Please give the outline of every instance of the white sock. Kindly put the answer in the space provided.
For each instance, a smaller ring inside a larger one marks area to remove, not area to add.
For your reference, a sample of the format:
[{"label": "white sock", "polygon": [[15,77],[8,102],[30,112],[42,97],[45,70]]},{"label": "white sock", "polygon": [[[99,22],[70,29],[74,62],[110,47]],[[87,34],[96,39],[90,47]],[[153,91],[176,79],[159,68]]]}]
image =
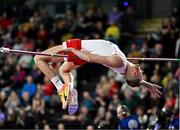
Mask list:
[{"label": "white sock", "polygon": [[58,76],[56,76],[52,78],[51,81],[55,86],[58,91],[63,85],[63,84]]},{"label": "white sock", "polygon": [[68,84],[70,85],[70,90],[72,93],[73,87],[73,82],[69,82]]},{"label": "white sock", "polygon": [[70,76],[71,74],[71,82],[69,83],[70,85],[70,89],[71,93],[74,87],[73,84],[74,86],[73,80],[74,82],[74,78],[71,72]]}]

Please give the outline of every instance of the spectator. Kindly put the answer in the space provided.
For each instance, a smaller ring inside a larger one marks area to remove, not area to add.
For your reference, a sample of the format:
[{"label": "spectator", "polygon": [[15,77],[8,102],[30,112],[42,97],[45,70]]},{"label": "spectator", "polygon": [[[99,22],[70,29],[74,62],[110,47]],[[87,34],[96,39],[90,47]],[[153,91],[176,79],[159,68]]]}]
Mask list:
[{"label": "spectator", "polygon": [[84,93],[83,91],[83,98],[84,100],[82,102],[82,106],[87,106],[85,107],[89,108],[89,110],[92,110],[93,108],[93,100],[89,92],[85,91]]},{"label": "spectator", "polygon": [[1,73],[0,76],[0,86],[5,87],[6,87],[10,86],[11,82],[12,82],[10,78],[8,77],[11,77],[12,73],[12,69],[10,65],[6,64],[8,65],[4,65],[0,73]]},{"label": "spectator", "polygon": [[138,117],[135,115],[130,115],[130,113],[127,107],[127,106],[124,105],[120,106],[122,105],[118,106],[117,111],[117,116],[119,120],[118,128],[119,130],[124,129],[141,129],[141,126],[138,120]]},{"label": "spectator", "polygon": [[54,86],[49,80],[47,77],[44,77],[44,82],[42,86],[44,96],[43,94],[43,97],[44,101],[48,103],[50,103],[51,99],[51,97],[53,94]]},{"label": "spectator", "polygon": [[23,48],[21,49],[25,50],[30,51],[34,50],[35,44],[33,39],[29,39],[26,37],[25,36],[22,40],[23,44],[22,42],[23,46]]},{"label": "spectator", "polygon": [[4,91],[0,91],[0,108],[3,109],[4,108],[4,104],[6,100],[6,93]]},{"label": "spectator", "polygon": [[30,69],[30,74],[34,80],[34,82],[37,82],[35,83],[40,82],[41,82],[41,76],[42,74],[38,68],[37,70],[37,67],[34,63],[31,70]]},{"label": "spectator", "polygon": [[158,121],[157,121],[155,126],[154,129],[154,130],[165,129],[179,129],[179,118],[174,117],[171,111],[168,109],[163,108],[162,110],[158,112]]},{"label": "spectator", "polygon": [[19,24],[18,29],[16,33],[16,38],[20,40],[21,40],[25,37],[25,33],[21,24],[20,26]]},{"label": "spectator", "polygon": [[[95,13],[97,20],[98,21],[104,24],[105,23],[107,22],[107,16],[103,9],[101,8],[97,8],[96,11],[96,15]],[[102,26],[105,27],[105,25]]]},{"label": "spectator", "polygon": [[22,68],[22,66],[20,65],[16,65],[15,71],[11,78],[14,82],[12,83],[19,88],[20,88],[21,85],[25,79],[26,73]]},{"label": "spectator", "polygon": [[30,55],[22,55],[19,59],[18,63],[21,64],[23,69],[27,69],[31,68],[31,63],[33,59],[34,58]]},{"label": "spectator", "polygon": [[[21,50],[23,48],[22,39],[21,40],[17,38],[15,38],[15,41],[13,46],[12,49],[19,50]],[[23,37],[22,36],[22,38],[23,38]]]},{"label": "spectator", "polygon": [[139,123],[141,124],[141,128],[147,128],[148,116],[145,114],[144,109],[142,106],[137,106],[136,109],[136,114],[138,117]]},{"label": "spectator", "polygon": [[5,121],[5,115],[0,108],[0,128],[3,128]]},{"label": "spectator", "polygon": [[142,47],[140,51],[143,56],[145,57],[149,57],[149,52],[150,54],[149,50],[148,45],[145,40],[144,43],[143,42]]},{"label": "spectator", "polygon": [[113,6],[112,10],[109,14],[108,19],[108,23],[111,23],[112,22],[116,24],[117,25],[119,25],[121,20],[122,14],[123,16],[123,13],[119,11],[117,6]]},{"label": "spectator", "polygon": [[13,26],[11,25],[9,25],[6,30],[7,31],[6,34],[5,34],[1,37],[8,42],[11,43],[13,42]]},{"label": "spectator", "polygon": [[146,110],[151,107],[150,101],[151,103],[151,98],[149,93],[147,89],[148,88],[143,87],[140,92],[140,96],[139,97],[140,99],[138,103],[140,106],[144,106],[145,111]]},{"label": "spectator", "polygon": [[50,33],[51,36],[49,36],[53,39],[55,43],[60,43],[61,42],[61,38],[63,33],[63,30],[58,27],[58,23],[56,21],[55,23],[54,21],[53,26]]},{"label": "spectator", "polygon": [[15,110],[16,111],[17,111],[20,104],[20,100],[16,92],[12,91],[9,96],[7,100],[4,105],[4,106],[6,109],[11,108]]},{"label": "spectator", "polygon": [[33,82],[33,80],[32,76],[28,76],[26,80],[27,80],[25,84],[23,86],[21,90],[21,96],[24,92],[28,92],[31,98],[32,97],[35,95],[37,88],[36,84]]},{"label": "spectator", "polygon": [[46,125],[45,123],[44,128],[43,130],[51,130],[50,126],[47,124]]},{"label": "spectator", "polygon": [[7,18],[7,13],[5,12],[3,12],[3,16],[0,20],[0,26],[2,27],[3,31],[7,31],[6,30],[8,27],[9,26],[13,24],[14,22],[15,21],[11,18]]},{"label": "spectator", "polygon": [[43,24],[39,25],[39,28],[37,34],[38,39],[42,41],[44,43],[47,39],[47,32]]},{"label": "spectator", "polygon": [[28,29],[26,35],[28,39],[36,39],[37,37],[36,33],[37,35],[37,24],[32,17],[31,19],[30,17]]},{"label": "spectator", "polygon": [[58,126],[58,130],[65,130],[65,127],[63,123],[59,123]]},{"label": "spectator", "polygon": [[39,24],[41,20],[41,17],[38,11],[34,11],[33,16],[31,17],[34,22],[34,23]]},{"label": "spectator", "polygon": [[121,19],[122,29],[122,35],[126,37],[132,38],[132,35],[134,35],[136,31],[136,27],[135,16],[135,11],[134,11],[132,6],[129,6],[124,14]]},{"label": "spectator", "polygon": [[77,115],[63,115],[62,118],[63,120],[68,121],[77,121],[81,123],[81,126],[85,127],[86,125],[92,122],[92,119],[91,119],[93,115],[90,115],[89,110],[87,107],[83,106],[80,108],[80,112],[79,115],[75,116]]},{"label": "spectator", "polygon": [[112,97],[116,94],[118,93],[119,86],[118,85],[114,80],[115,79],[111,78],[110,81],[111,86],[109,90],[109,96]]},{"label": "spectator", "polygon": [[97,108],[101,106],[103,106],[107,107],[109,103],[109,97],[108,99],[107,95],[106,91],[108,90],[104,90],[104,88],[102,88],[102,85],[101,87],[99,83],[96,88],[96,93],[97,95],[95,101],[95,105]]},{"label": "spectator", "polygon": [[118,94],[114,94],[108,108],[109,108],[109,110],[117,111],[116,110],[117,106],[120,104],[119,95]]},{"label": "spectator", "polygon": [[152,73],[154,73],[150,78],[151,82],[155,83],[159,83],[160,85],[159,81],[160,83],[160,78],[161,78],[159,74],[155,69],[154,72]]},{"label": "spectator", "polygon": [[7,110],[6,118],[5,127],[6,129],[11,128],[15,128],[16,126],[16,120],[17,114],[14,110],[13,108],[9,107]]},{"label": "spectator", "polygon": [[111,20],[110,25],[106,30],[105,35],[105,39],[109,40],[115,43],[117,43],[118,39],[119,41],[120,35],[120,31],[117,25],[112,21]]},{"label": "spectator", "polygon": [[27,126],[26,121],[26,113],[23,107],[22,106],[19,110],[16,123],[18,129],[19,128],[26,128],[26,124]]},{"label": "spectator", "polygon": [[36,113],[44,113],[45,107],[45,103],[40,94],[40,93],[37,92],[34,97],[32,101],[32,111]]},{"label": "spectator", "polygon": [[105,108],[103,107],[99,107],[98,112],[97,110],[97,115],[94,120],[94,124],[97,125],[102,122],[105,118]]},{"label": "spectator", "polygon": [[107,128],[109,128],[114,129],[118,127],[116,127],[117,123],[116,125],[117,121],[116,122],[117,118],[113,118],[113,116],[112,112],[108,111],[105,113],[105,120],[102,122],[101,123]]},{"label": "spectator", "polygon": [[130,51],[128,55],[128,57],[133,57],[131,58],[135,57],[133,58],[138,57],[143,57],[139,50],[138,49],[136,44],[134,43],[132,43],[130,47],[131,50]]},{"label": "spectator", "polygon": [[68,28],[70,32],[74,32],[74,31],[76,24],[74,21],[75,18],[74,13],[72,10],[68,9],[65,14],[65,24],[66,28]]},{"label": "spectator", "polygon": [[171,89],[173,85],[173,76],[172,72],[170,72],[163,78],[162,83],[163,87],[167,89]]},{"label": "spectator", "polygon": [[83,24],[84,22],[83,27],[85,27],[85,29],[90,29],[91,26],[95,21],[96,20],[94,14],[94,10],[92,9],[88,9],[85,15],[83,22]]},{"label": "spectator", "polygon": [[30,96],[28,92],[24,91],[22,94],[21,101],[21,105],[26,109],[24,110],[29,111],[31,108],[31,103],[32,105],[31,101]]},{"label": "spectator", "polygon": [[154,128],[156,122],[158,117],[157,118],[157,113],[158,109],[155,105],[149,112],[150,112],[149,123],[148,124],[149,128]]},{"label": "spectator", "polygon": [[132,109],[135,108],[136,104],[137,106],[138,99],[131,88],[126,87],[126,88],[123,93],[124,93],[124,100],[123,98],[120,102],[120,104],[125,105],[127,106],[130,111],[134,110]]},{"label": "spectator", "polygon": [[171,90],[168,91],[168,96],[165,101],[165,106],[163,106],[167,109],[172,109],[173,110],[175,105],[176,99],[174,94],[172,93],[175,93]]},{"label": "spectator", "polygon": [[98,21],[98,23],[97,21],[93,30],[94,34],[93,38],[94,36],[94,39],[100,39],[104,37],[104,26],[102,21]]},{"label": "spectator", "polygon": [[86,130],[94,130],[94,126],[92,125],[88,125],[86,128]]}]

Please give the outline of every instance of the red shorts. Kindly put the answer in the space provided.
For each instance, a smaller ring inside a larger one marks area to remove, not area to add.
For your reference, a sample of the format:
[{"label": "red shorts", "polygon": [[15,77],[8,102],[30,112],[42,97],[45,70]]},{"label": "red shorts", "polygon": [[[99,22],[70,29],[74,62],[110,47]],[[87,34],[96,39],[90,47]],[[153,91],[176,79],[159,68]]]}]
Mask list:
[{"label": "red shorts", "polygon": [[[67,40],[64,44],[66,45],[63,45],[67,47],[65,48],[73,48],[77,50],[81,50],[81,40],[79,39],[70,39],[72,40]],[[76,65],[82,65],[88,63],[86,61],[79,59],[75,59],[67,58],[68,63],[69,62],[72,62]],[[69,53],[68,56],[71,57],[76,56],[74,53]]]}]

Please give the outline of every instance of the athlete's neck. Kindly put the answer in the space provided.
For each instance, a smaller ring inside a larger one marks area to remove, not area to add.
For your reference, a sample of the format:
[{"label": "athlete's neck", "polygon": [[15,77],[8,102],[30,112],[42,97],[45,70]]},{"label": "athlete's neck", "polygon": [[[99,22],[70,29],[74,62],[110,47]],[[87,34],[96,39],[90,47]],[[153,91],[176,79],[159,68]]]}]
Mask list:
[{"label": "athlete's neck", "polygon": [[128,73],[130,66],[129,62],[126,63],[126,68],[123,75],[126,77]]}]

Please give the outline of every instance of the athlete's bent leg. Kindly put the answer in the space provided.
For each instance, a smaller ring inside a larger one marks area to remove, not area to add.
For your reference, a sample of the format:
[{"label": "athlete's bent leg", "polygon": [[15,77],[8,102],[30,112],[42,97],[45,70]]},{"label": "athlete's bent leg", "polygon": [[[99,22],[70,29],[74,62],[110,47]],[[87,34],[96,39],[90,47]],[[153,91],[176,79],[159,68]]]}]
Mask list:
[{"label": "athlete's bent leg", "polygon": [[76,68],[80,66],[75,65],[73,62],[64,62],[62,66],[60,67],[59,72],[68,87],[65,87],[70,89],[69,93],[70,91],[69,98],[68,96],[69,100],[68,104],[65,105],[68,105],[68,110],[69,114],[74,114],[78,109],[78,94],[77,90],[73,88],[73,81],[74,79],[72,74],[71,71]]},{"label": "athlete's bent leg", "polygon": [[[67,105],[66,105],[67,103],[67,99],[64,97],[68,95],[65,95],[64,93],[66,89],[66,86],[64,86],[59,77],[59,76],[56,75],[52,69],[48,64],[48,62],[62,62],[63,60],[63,58],[61,57],[54,57],[46,56],[36,55],[34,58],[35,63],[38,68],[48,77],[55,86],[57,88],[58,92],[58,93],[60,96],[61,102],[62,100],[62,105],[63,109],[65,109]],[[64,49],[62,45],[58,45],[60,46],[56,46],[42,52],[43,53],[50,53],[54,54]]]},{"label": "athlete's bent leg", "polygon": [[[48,62],[62,62],[63,60],[63,58],[61,57],[52,57],[48,56],[36,55],[34,58],[35,63],[36,65],[41,71],[42,72],[50,79],[52,79],[55,75],[55,74],[48,64]],[[62,45],[58,45],[58,46],[53,47],[42,52],[43,53],[50,53],[54,54],[61,50],[63,50],[63,46]]]},{"label": "athlete's bent leg", "polygon": [[74,68],[75,70],[76,65],[72,62],[64,62],[59,69],[59,72],[65,82],[65,83],[69,83],[73,81],[74,80],[73,76],[71,72]]}]

